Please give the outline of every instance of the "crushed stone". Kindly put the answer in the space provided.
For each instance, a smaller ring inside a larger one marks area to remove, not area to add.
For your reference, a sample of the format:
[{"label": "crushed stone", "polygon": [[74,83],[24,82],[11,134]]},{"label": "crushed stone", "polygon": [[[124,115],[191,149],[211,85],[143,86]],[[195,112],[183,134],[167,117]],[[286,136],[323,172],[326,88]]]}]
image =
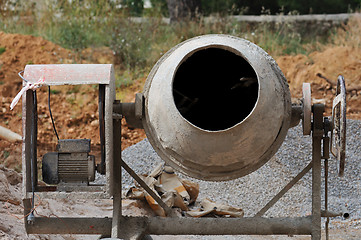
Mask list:
[{"label": "crushed stone", "polygon": [[[312,155],[312,136],[303,136],[301,124],[290,130],[283,144],[274,157],[258,170],[244,177],[234,180],[222,182],[211,182],[195,179],[179,174],[179,176],[199,183],[200,189],[199,200],[207,197],[216,202],[220,202],[245,209],[245,217],[251,217],[259,210],[311,161]],[[347,134],[346,167],[344,177],[338,177],[336,160],[332,155],[329,161],[328,199],[329,203],[328,209],[337,212],[347,212],[351,215],[347,220],[340,217],[331,218],[330,228],[340,228],[349,227],[361,229],[361,158],[361,121],[355,120],[347,120]],[[288,192],[271,208],[266,212],[265,217],[291,217],[311,215],[311,181],[312,175],[311,170]],[[138,174],[147,174],[162,161],[146,139],[122,151],[122,159]],[[124,191],[135,183],[127,172],[123,170],[122,186]],[[322,179],[322,190],[325,181]],[[322,192],[322,202],[325,196]]]}]

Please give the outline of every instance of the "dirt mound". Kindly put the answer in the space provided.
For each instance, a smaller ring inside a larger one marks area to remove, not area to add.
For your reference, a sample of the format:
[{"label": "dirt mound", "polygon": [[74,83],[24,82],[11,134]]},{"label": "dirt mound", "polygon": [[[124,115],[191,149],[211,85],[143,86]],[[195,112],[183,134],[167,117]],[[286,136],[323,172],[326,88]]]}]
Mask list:
[{"label": "dirt mound", "polygon": [[47,41],[40,37],[36,37],[28,35],[12,34],[7,34],[3,32],[0,32],[0,47],[5,48],[5,52],[0,55],[0,63],[1,67],[0,72],[0,78],[3,78],[2,96],[7,97],[13,97],[20,88],[22,81],[16,74],[23,69],[26,64],[44,64],[67,63],[69,58],[72,56],[71,52],[51,42]]},{"label": "dirt mound", "polygon": [[[22,118],[21,100],[12,112],[9,109],[10,103],[22,87],[22,80],[17,73],[24,69],[27,64],[84,63],[113,63],[113,54],[111,50],[105,47],[96,49],[84,49],[82,53],[77,55],[72,52],[42,38],[27,35],[13,34],[7,34],[0,31],[0,48],[4,51],[0,55],[0,91],[1,95],[0,122],[2,126],[22,135]],[[91,86],[64,86],[60,87],[52,87],[51,104],[56,125],[60,138],[90,138],[92,141],[92,149],[95,150],[92,154],[98,156],[100,147],[98,121],[98,100],[97,102],[98,91],[97,87]],[[44,153],[55,149],[56,140],[49,115],[47,88],[43,87],[37,90],[38,102],[38,114],[39,150],[38,154],[40,158]],[[0,161],[6,166],[21,170],[21,143],[11,143],[1,140],[0,143]],[[143,131],[138,129],[134,130],[127,126],[125,121],[123,121],[122,138],[122,145],[123,149],[143,139],[145,135]],[[126,94],[134,96],[135,92],[130,92]]]},{"label": "dirt mound", "polygon": [[[291,92],[293,97],[298,98],[302,97],[302,83],[307,82],[311,83],[312,91],[312,97],[315,99],[320,99],[327,105],[326,114],[330,114],[331,111],[332,101],[335,95],[335,86],[316,75],[320,74],[335,83],[339,74],[343,75],[345,77],[346,85],[346,89],[361,87],[361,49],[344,46],[334,46],[326,49],[325,51],[312,53],[308,56],[303,55],[289,56],[284,56],[280,57],[276,60],[289,82]],[[354,91],[348,93],[347,98],[347,110],[348,118],[357,119],[361,119],[361,99],[360,92]]]}]

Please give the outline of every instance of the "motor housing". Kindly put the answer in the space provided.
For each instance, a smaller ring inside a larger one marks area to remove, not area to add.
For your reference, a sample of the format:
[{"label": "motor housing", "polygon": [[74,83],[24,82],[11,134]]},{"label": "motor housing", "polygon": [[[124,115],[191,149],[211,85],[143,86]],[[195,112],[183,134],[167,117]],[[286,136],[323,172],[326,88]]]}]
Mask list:
[{"label": "motor housing", "polygon": [[89,155],[90,149],[90,139],[66,139],[64,140],[59,140],[57,147],[57,152],[51,152],[44,154],[42,161],[42,173],[44,182],[49,184],[70,183],[85,183],[87,184],[95,179],[95,158],[93,155]]}]

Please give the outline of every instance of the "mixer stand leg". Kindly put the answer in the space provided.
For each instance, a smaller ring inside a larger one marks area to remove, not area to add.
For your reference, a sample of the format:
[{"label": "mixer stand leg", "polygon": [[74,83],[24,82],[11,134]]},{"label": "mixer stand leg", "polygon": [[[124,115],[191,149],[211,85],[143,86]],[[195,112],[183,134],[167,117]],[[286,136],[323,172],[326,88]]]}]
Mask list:
[{"label": "mixer stand leg", "polygon": [[312,159],[313,163],[312,172],[312,236],[311,240],[321,240],[321,160],[322,156],[321,151],[321,144],[324,133],[323,119],[324,105],[322,104],[314,104],[312,109],[314,118],[313,122],[312,141]]},{"label": "mixer stand leg", "polygon": [[120,238],[122,232],[121,228],[122,216],[121,193],[121,167],[120,163],[121,155],[121,117],[117,118],[113,117],[113,137],[114,145],[113,152],[114,162],[113,169],[114,167],[113,182],[113,216],[111,234],[112,238]]}]

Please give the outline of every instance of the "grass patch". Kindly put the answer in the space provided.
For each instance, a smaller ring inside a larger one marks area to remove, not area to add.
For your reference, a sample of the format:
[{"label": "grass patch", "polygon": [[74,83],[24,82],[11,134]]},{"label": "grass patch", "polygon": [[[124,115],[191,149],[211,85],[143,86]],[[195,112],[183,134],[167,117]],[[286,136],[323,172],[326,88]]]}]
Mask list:
[{"label": "grass patch", "polygon": [[81,86],[79,85],[71,85],[73,86],[69,86],[69,88],[66,92],[67,95],[74,93],[79,93]]},{"label": "grass patch", "polygon": [[60,90],[52,89],[50,91],[51,94],[58,94],[62,92]]},{"label": "grass patch", "polygon": [[2,155],[4,155],[2,157],[4,160],[8,158],[10,156],[10,152],[5,150],[4,150]]},{"label": "grass patch", "polygon": [[6,50],[6,48],[4,47],[0,47],[0,55],[4,53]]},{"label": "grass patch", "polygon": [[[19,164],[15,166],[14,169],[17,173],[22,173],[22,166],[23,165]],[[41,172],[42,171],[38,171],[40,175]]]},{"label": "grass patch", "polygon": [[130,71],[124,71],[120,76],[117,72],[115,76],[116,81],[115,86],[116,84],[116,88],[121,88],[126,87],[132,84],[133,80],[136,77],[133,77]]},{"label": "grass patch", "polygon": [[338,46],[348,46],[354,48],[360,48],[361,46],[361,34],[360,36],[361,28],[361,17],[359,16],[355,16],[349,20],[348,24],[343,26],[343,27],[336,30],[332,36],[332,44]]}]

